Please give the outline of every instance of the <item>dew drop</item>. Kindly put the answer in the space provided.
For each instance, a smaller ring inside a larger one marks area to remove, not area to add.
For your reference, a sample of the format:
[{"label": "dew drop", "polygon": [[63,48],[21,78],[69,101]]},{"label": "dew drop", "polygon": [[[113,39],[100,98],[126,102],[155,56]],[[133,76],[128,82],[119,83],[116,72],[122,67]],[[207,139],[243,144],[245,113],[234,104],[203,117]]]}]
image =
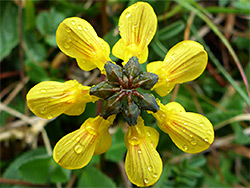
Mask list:
[{"label": "dew drop", "polygon": [[193,145],[196,145],[197,143],[197,141],[196,140],[192,140],[190,143]]},{"label": "dew drop", "polygon": [[186,121],[185,123],[184,121],[184,125],[187,125]]},{"label": "dew drop", "polygon": [[130,12],[128,12],[124,15],[128,18],[132,16],[131,15]]},{"label": "dew drop", "polygon": [[66,41],[67,42],[71,42],[72,41],[71,38],[67,38]]},{"label": "dew drop", "polygon": [[148,184],[149,182],[148,178],[144,178],[143,180],[145,184]]},{"label": "dew drop", "polygon": [[80,25],[78,25],[78,29],[81,30],[82,30],[82,26]]},{"label": "dew drop", "polygon": [[183,44],[184,46],[188,46],[187,45],[184,41]]},{"label": "dew drop", "polygon": [[207,132],[208,135],[211,135],[212,133],[211,129],[210,131],[209,129]]},{"label": "dew drop", "polygon": [[138,149],[138,154],[141,154],[142,153],[141,149]]},{"label": "dew drop", "polygon": [[75,146],[74,149],[77,154],[80,154],[83,150],[83,148],[81,144],[79,144]]},{"label": "dew drop", "polygon": [[138,4],[135,4],[134,7],[136,10],[138,8]]},{"label": "dew drop", "polygon": [[187,149],[189,148],[185,145],[183,145],[184,152],[185,151],[189,150]]},{"label": "dew drop", "polygon": [[200,124],[201,127],[204,127],[204,125],[202,121]]},{"label": "dew drop", "polygon": [[153,177],[156,178],[158,177],[158,174],[157,173],[153,173]]},{"label": "dew drop", "polygon": [[41,108],[40,113],[44,114],[46,110],[46,108]]},{"label": "dew drop", "polygon": [[192,138],[193,138],[193,134],[188,135]]},{"label": "dew drop", "polygon": [[184,129],[181,131],[184,133],[187,131]]},{"label": "dew drop", "polygon": [[75,21],[71,21],[71,24],[74,25],[75,25]]},{"label": "dew drop", "polygon": [[68,49],[69,47],[68,43],[65,42],[64,44],[64,48]]},{"label": "dew drop", "polygon": [[147,134],[149,136],[151,136],[151,133],[148,129]]},{"label": "dew drop", "polygon": [[89,30],[87,28],[83,28],[85,29],[83,30],[87,32]]},{"label": "dew drop", "polygon": [[48,119],[52,119],[53,117],[52,113],[51,115],[50,113],[47,117]]},{"label": "dew drop", "polygon": [[150,33],[152,33],[154,29],[152,27],[149,32]]},{"label": "dew drop", "polygon": [[[164,80],[167,82],[169,82],[169,79],[167,78]],[[164,68],[164,70],[165,70],[165,69]]]},{"label": "dew drop", "polygon": [[48,92],[44,89],[41,89],[40,91],[41,93],[45,93]]},{"label": "dew drop", "polygon": [[152,166],[148,166],[148,171],[151,172],[152,172],[153,169]]},{"label": "dew drop", "polygon": [[66,30],[68,33],[72,31],[71,30],[68,26],[66,29]]},{"label": "dew drop", "polygon": [[175,60],[177,55],[174,53],[172,55],[172,59]]},{"label": "dew drop", "polygon": [[79,135],[76,139],[77,143],[81,138]]},{"label": "dew drop", "polygon": [[208,138],[204,138],[204,141],[207,142],[208,142]]},{"label": "dew drop", "polygon": [[128,140],[131,145],[137,145],[141,142],[140,141],[137,137],[133,137]]}]

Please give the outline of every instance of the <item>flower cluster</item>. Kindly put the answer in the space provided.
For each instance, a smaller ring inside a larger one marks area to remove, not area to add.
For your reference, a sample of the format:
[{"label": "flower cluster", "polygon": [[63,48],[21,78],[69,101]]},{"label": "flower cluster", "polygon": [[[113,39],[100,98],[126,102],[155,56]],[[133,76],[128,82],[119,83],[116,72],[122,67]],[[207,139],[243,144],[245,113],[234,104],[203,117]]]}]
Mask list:
[{"label": "flower cluster", "polygon": [[64,53],[76,60],[80,68],[86,71],[98,68],[108,79],[92,87],[82,85],[75,80],[67,81],[63,83],[50,81],[42,82],[33,87],[27,94],[27,104],[31,111],[36,115],[43,118],[50,119],[62,114],[73,115],[79,115],[84,112],[86,103],[101,100],[105,101],[102,111],[97,117],[87,119],[78,130],[68,134],[58,141],[54,148],[53,155],[54,160],[63,167],[69,169],[78,169],[86,166],[94,155],[102,154],[110,148],[112,140],[109,129],[118,113],[122,113],[129,126],[125,138],[127,150],[125,165],[126,172],[130,181],[138,186],[150,186],[158,180],[162,172],[162,161],[156,149],[159,138],[159,134],[156,129],[145,125],[140,113],[145,110],[154,116],[160,129],[169,135],[178,148],[187,153],[196,153],[206,150],[214,140],[214,133],[213,126],[207,118],[197,113],[187,112],[179,103],[173,102],[164,105],[149,92],[144,93],[140,91],[149,90],[154,90],[162,97],[167,95],[177,84],[194,80],[203,73],[207,63],[207,54],[202,45],[193,41],[182,41],[170,49],[163,61],[158,61],[147,64],[147,72],[141,71],[140,64],[145,63],[148,57],[148,46],[155,34],[157,27],[157,18],[153,9],[148,3],[139,2],[126,8],[119,18],[119,29],[121,38],[114,46],[112,50],[113,55],[123,60],[122,66],[116,65],[110,58],[110,47],[104,40],[98,37],[95,31],[88,22],[80,18],[74,17],[65,19],[59,26],[56,33],[56,40],[59,47]]}]

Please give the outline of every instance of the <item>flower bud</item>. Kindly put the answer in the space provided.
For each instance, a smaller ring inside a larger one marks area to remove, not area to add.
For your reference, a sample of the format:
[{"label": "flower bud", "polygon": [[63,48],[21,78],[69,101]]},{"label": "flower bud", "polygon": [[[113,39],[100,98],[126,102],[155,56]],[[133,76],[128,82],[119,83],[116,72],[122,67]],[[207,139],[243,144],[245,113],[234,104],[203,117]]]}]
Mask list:
[{"label": "flower bud", "polygon": [[115,86],[109,83],[111,82],[108,81],[104,81],[100,83],[95,86],[90,88],[90,94],[93,95],[97,96],[98,97],[103,99],[107,99],[109,97],[114,94],[114,89],[118,89],[120,88],[115,88]]},{"label": "flower bud", "polygon": [[134,125],[134,127],[137,123],[137,119],[141,111],[140,110],[137,105],[133,102],[129,105],[125,105],[123,111],[123,115],[125,119],[128,123],[130,125]]},{"label": "flower bud", "polygon": [[131,57],[127,63],[123,68],[124,72],[126,76],[134,78],[138,76],[141,72],[141,70],[139,62],[137,57],[136,56],[132,56],[134,57]]},{"label": "flower bud", "polygon": [[112,82],[117,82],[120,77],[122,80],[123,74],[122,67],[118,66],[119,65],[114,64],[111,62],[107,62],[104,67],[106,71],[107,75],[107,79]]},{"label": "flower bud", "polygon": [[148,93],[144,93],[146,94],[141,94],[141,97],[136,98],[139,99],[135,102],[137,102],[137,104],[141,110],[148,110],[153,112],[157,112],[159,110],[159,106],[156,101],[153,95]]}]

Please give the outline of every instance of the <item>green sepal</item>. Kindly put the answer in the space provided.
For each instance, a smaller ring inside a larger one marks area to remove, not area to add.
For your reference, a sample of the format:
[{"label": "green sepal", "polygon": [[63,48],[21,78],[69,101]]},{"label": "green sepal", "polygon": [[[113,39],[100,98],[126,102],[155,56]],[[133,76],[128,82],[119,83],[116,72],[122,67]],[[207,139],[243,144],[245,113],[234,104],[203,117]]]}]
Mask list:
[{"label": "green sepal", "polygon": [[139,62],[137,57],[136,56],[132,56],[134,57],[131,57],[127,63],[123,68],[124,73],[128,78],[130,77],[134,78],[138,76],[141,72],[141,70]]},{"label": "green sepal", "polygon": [[120,93],[117,93],[107,99],[103,107],[101,112],[101,116],[105,119],[107,119],[110,115],[117,114],[122,110],[122,103],[120,99],[119,98]]},{"label": "green sepal", "polygon": [[[100,98],[105,99],[106,99],[111,96],[115,93],[113,90],[115,87],[114,85],[110,84],[110,82],[108,81],[104,81],[100,83],[95,86],[90,88],[90,94],[93,95],[94,95]],[[116,89],[118,89],[117,87]]]},{"label": "green sepal", "polygon": [[123,116],[129,125],[134,125],[134,127],[137,123],[137,119],[140,114],[141,111],[140,110],[136,104],[132,101],[132,103],[130,105],[128,104],[124,106],[123,111]]},{"label": "green sepal", "polygon": [[156,101],[154,95],[153,95],[149,93],[144,93],[146,94],[141,94],[141,97],[137,97],[136,101],[135,101],[140,109],[143,110],[148,110],[154,112],[154,113],[158,111],[159,110],[159,106]]},{"label": "green sepal", "polygon": [[104,67],[106,71],[107,75],[107,79],[112,82],[118,82],[119,77],[121,80],[123,77],[123,72],[122,67],[118,66],[119,65],[114,64],[111,62],[107,62]]},{"label": "green sepal", "polygon": [[153,73],[148,72],[144,72],[140,74],[139,77],[137,77],[134,81],[133,85],[136,85],[143,89],[148,90],[150,90],[157,82],[159,78],[158,75],[157,75]]}]

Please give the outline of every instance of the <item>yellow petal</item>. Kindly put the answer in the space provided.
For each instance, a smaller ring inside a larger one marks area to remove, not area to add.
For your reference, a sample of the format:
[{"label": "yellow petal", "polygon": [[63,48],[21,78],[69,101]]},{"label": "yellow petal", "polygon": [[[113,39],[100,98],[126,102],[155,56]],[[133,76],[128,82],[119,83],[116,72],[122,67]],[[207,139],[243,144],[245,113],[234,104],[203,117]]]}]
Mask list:
[{"label": "yellow petal", "polygon": [[102,39],[98,37],[95,31],[91,25],[85,20],[77,17],[71,17],[73,18],[68,18],[63,21],[59,26],[56,33],[56,40],[59,47],[65,54],[69,56],[77,59],[78,64],[83,70],[88,71],[93,69],[97,67],[102,71],[104,70],[104,66],[107,61],[110,61],[109,55],[110,53],[110,48],[108,44]]},{"label": "yellow petal", "polygon": [[27,104],[31,111],[36,115],[42,118],[49,119],[56,117],[63,113],[70,115],[80,115],[85,110],[85,106],[87,102],[94,102],[97,98],[89,95],[89,91],[90,87],[88,86],[83,86],[75,80],[71,80],[63,83],[52,81],[45,81],[38,84],[31,88],[26,97],[27,99]]},{"label": "yellow petal", "polygon": [[108,129],[110,125],[112,125],[113,122],[116,116],[117,115],[110,115],[107,120],[105,120],[101,117],[99,117],[103,119],[102,124],[100,127],[102,128],[100,135],[98,138],[97,143],[95,150],[94,155],[99,155],[106,152],[110,147],[112,143],[112,139]]},{"label": "yellow petal", "polygon": [[137,56],[139,60],[139,63],[143,63],[147,60],[148,54],[148,46],[155,34],[157,27],[157,18],[153,9],[148,3],[144,2],[139,2],[130,6],[126,9],[122,13],[119,20],[119,28],[121,39],[117,42],[113,48],[112,53],[119,58],[127,62],[133,56]]},{"label": "yellow petal", "polygon": [[213,127],[210,121],[205,117],[199,114],[194,113],[190,112],[185,112],[184,108],[179,104],[175,102],[171,102],[164,106],[164,105],[160,104],[160,110],[153,114],[157,121],[158,125],[164,132],[168,133],[171,138],[178,148],[179,147],[182,151],[189,153],[197,153],[206,150],[212,143],[214,139],[214,132]]},{"label": "yellow petal", "polygon": [[[177,83],[181,83],[190,81],[195,79],[202,74],[206,67],[208,58],[207,54],[202,45],[197,42],[186,40],[188,41],[183,41],[179,43],[170,49],[162,63],[158,62],[153,62],[147,65],[147,71],[157,74],[160,77],[154,88],[159,95],[164,96],[168,94],[173,88]],[[165,85],[165,88],[162,86]]]},{"label": "yellow petal", "polygon": [[[158,153],[155,148],[156,146],[150,142],[150,137],[154,134],[157,138],[155,130],[146,128],[143,124],[143,122],[139,116],[138,120],[138,124],[135,126],[130,126],[128,131],[125,136],[125,141],[128,151],[126,156],[125,165],[125,169],[129,179],[132,183],[140,187],[149,186],[154,184],[159,178],[162,172],[162,161]],[[150,130],[151,134],[149,137],[148,130]]]},{"label": "yellow petal", "polygon": [[[59,140],[54,148],[53,155],[54,160],[60,165],[65,168],[70,169],[78,169],[83,167],[87,165],[96,151],[96,148],[99,148],[98,152],[104,151],[108,147],[102,148],[96,144],[103,146],[105,145],[99,142],[100,138],[102,140],[102,134],[107,131],[109,127],[113,122],[115,116],[111,116],[106,120],[99,116],[95,118],[90,118],[85,121],[79,129],[65,136]],[[108,135],[103,134],[106,136]]]}]

